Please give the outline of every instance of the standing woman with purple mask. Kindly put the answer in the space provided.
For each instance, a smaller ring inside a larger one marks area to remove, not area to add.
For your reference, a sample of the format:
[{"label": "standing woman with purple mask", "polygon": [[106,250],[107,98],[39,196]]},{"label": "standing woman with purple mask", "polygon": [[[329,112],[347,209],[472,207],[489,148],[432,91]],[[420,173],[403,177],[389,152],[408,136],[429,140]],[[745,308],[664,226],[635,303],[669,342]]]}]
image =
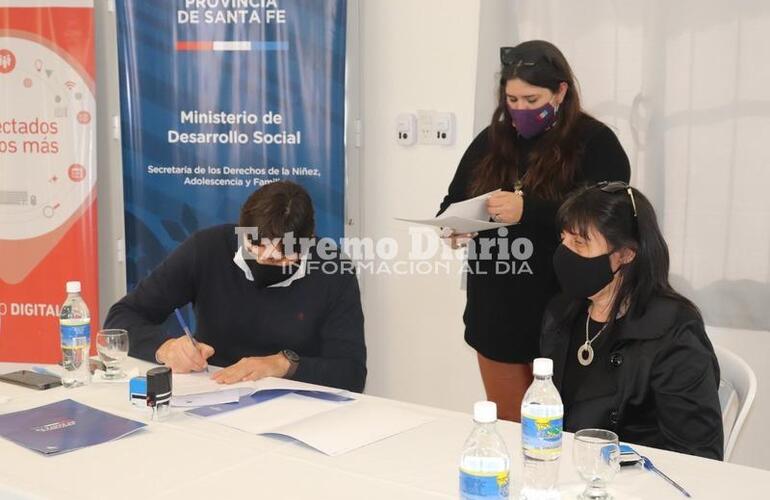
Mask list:
[{"label": "standing woman with purple mask", "polygon": [[439,214],[453,203],[496,190],[486,202],[490,220],[505,223],[505,227],[476,234],[451,234],[446,238],[451,247],[469,246],[467,269],[467,301],[464,316],[466,342],[477,351],[480,371],[488,399],[497,403],[500,418],[519,422],[521,399],[532,380],[531,363],[538,354],[541,323],[546,304],[559,290],[552,267],[553,254],[559,243],[556,214],[561,202],[569,192],[586,183],[607,180],[630,181],[629,159],[611,129],[582,110],[574,76],[563,54],[549,42],[535,40],[500,49],[502,67],[498,91],[498,103],[489,126],[476,137],[464,154],[440,208]]}]

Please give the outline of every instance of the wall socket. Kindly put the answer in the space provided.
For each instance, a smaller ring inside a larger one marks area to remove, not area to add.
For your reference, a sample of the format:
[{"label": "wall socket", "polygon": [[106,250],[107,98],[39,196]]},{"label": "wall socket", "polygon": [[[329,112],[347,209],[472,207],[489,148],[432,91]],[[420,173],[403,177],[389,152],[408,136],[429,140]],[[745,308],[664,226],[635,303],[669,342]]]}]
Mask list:
[{"label": "wall socket", "polygon": [[417,115],[417,137],[419,144],[432,145],[450,145],[454,144],[455,134],[455,120],[454,113],[448,112],[438,112],[430,110],[418,110]]},{"label": "wall socket", "polygon": [[412,113],[402,113],[397,116],[396,122],[397,143],[403,146],[410,146],[416,143],[417,139],[417,121],[415,115]]}]

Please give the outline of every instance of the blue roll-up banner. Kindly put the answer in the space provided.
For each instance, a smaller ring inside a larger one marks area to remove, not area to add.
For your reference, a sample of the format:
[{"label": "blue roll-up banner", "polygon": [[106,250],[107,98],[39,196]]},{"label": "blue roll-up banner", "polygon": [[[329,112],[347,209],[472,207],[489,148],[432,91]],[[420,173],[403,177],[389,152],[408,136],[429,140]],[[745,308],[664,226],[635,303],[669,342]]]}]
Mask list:
[{"label": "blue roll-up banner", "polygon": [[117,13],[128,287],[129,291],[194,230],[221,223],[238,221],[238,210],[248,195],[265,183],[286,179],[300,183],[310,192],[316,211],[316,234],[338,240],[343,236],[344,184],[344,104],[346,0],[177,0],[171,1],[117,0]]}]

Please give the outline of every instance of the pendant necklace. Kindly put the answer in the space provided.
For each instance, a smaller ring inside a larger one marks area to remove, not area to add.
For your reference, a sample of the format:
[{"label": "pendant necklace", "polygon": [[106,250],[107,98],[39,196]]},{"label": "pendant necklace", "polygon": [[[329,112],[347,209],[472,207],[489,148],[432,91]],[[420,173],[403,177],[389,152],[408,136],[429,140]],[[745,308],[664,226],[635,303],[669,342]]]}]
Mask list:
[{"label": "pendant necklace", "polygon": [[587,315],[585,329],[586,339],[585,343],[578,349],[577,354],[578,361],[583,366],[587,366],[591,364],[594,358],[594,351],[591,345],[607,327],[609,323],[606,323],[593,338],[589,338],[589,331],[590,313],[591,309],[590,306]]}]

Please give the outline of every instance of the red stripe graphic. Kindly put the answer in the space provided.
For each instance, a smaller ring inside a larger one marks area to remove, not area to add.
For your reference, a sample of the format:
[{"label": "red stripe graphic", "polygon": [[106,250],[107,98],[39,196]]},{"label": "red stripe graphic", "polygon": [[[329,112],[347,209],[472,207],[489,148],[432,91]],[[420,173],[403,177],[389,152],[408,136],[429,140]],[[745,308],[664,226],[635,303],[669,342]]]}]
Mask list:
[{"label": "red stripe graphic", "polygon": [[209,51],[213,50],[213,41],[176,41],[176,51]]}]

